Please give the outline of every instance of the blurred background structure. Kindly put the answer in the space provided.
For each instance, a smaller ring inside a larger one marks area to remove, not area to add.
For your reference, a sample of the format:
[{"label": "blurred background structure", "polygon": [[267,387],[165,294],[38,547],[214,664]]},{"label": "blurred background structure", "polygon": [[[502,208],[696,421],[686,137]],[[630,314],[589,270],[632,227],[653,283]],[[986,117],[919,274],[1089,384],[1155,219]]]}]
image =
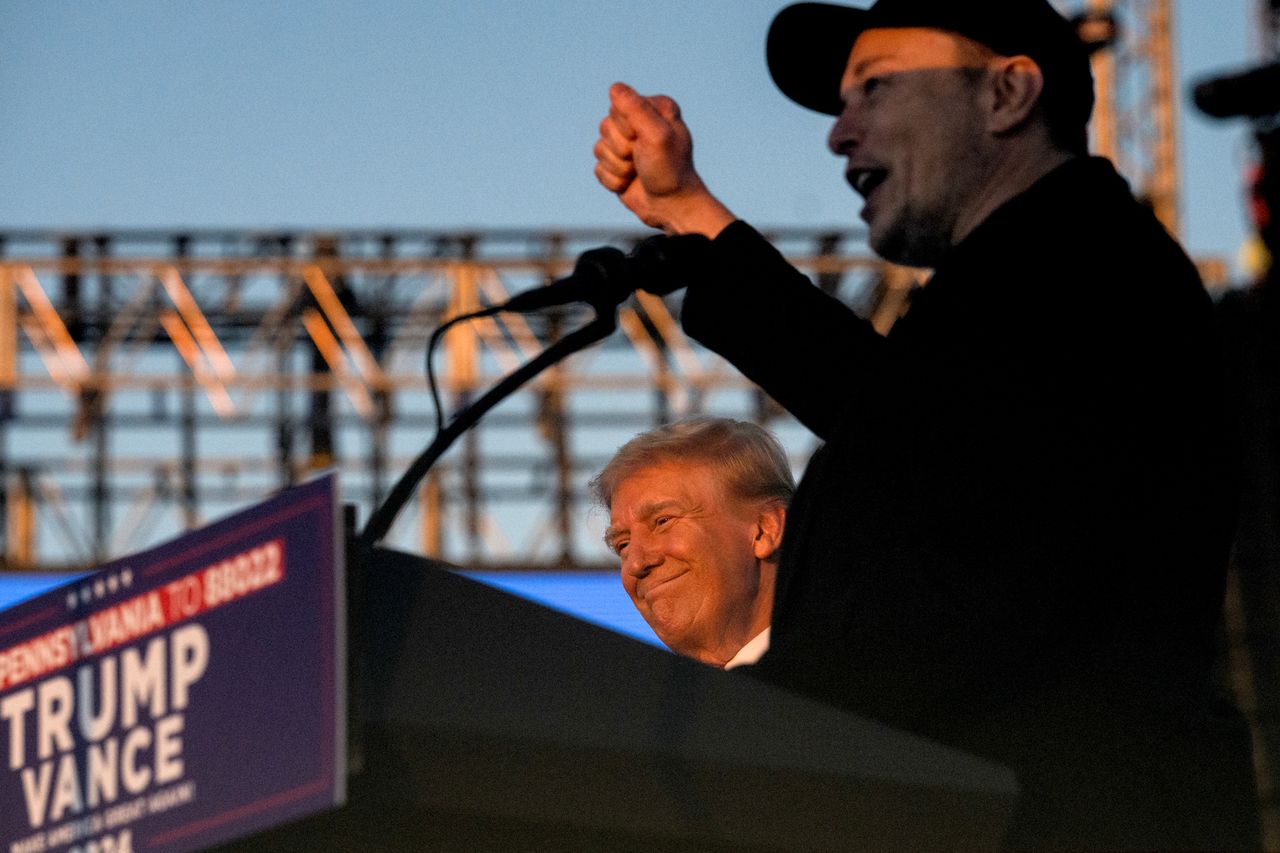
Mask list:
[{"label": "blurred background structure", "polygon": [[[0,273],[0,404],[0,463],[6,568],[75,570],[141,548],[333,466],[363,520],[434,432],[435,422],[425,371],[427,338],[442,320],[567,274],[578,254],[593,245],[635,243],[641,234],[524,232],[122,233],[6,233]],[[394,543],[472,568],[605,568],[608,554],[586,532],[586,482],[620,444],[636,432],[680,416],[709,411],[772,424],[805,446],[778,408],[722,361],[686,340],[667,301],[640,293],[620,310],[620,335],[552,371],[487,417],[445,458],[393,532]],[[445,337],[435,364],[446,409],[453,412],[585,318],[571,309],[489,319],[458,327]],[[825,286],[889,326],[914,278],[909,271],[887,269],[866,254],[856,233],[775,233],[773,237]]]},{"label": "blurred background structure", "polygon": [[[154,544],[331,466],[339,470],[346,494],[364,519],[435,429],[425,374],[425,341],[441,319],[564,275],[579,252],[598,244],[630,245],[644,235],[624,229],[310,230],[0,228],[0,549],[5,570],[75,570]],[[477,569],[604,569],[610,564],[585,500],[585,483],[615,448],[637,431],[677,417],[708,412],[754,420],[777,430],[801,470],[815,439],[725,364],[685,338],[678,327],[678,296],[665,301],[642,295],[623,306],[620,333],[600,349],[576,357],[497,410],[452,451],[392,532],[393,543]],[[1116,162],[1172,232],[1180,232],[1179,111],[1173,0],[1092,0],[1076,11],[1081,31],[1094,46],[1098,94],[1093,147]],[[854,230],[787,228],[772,231],[783,249],[822,286],[888,329],[919,274],[878,263]],[[481,321],[450,332],[436,362],[448,411],[454,411],[579,320],[571,312]],[[1230,276],[1231,260],[1199,257],[1208,284],[1222,287]],[[1262,3],[1259,30],[1274,44],[1275,7]]]}]

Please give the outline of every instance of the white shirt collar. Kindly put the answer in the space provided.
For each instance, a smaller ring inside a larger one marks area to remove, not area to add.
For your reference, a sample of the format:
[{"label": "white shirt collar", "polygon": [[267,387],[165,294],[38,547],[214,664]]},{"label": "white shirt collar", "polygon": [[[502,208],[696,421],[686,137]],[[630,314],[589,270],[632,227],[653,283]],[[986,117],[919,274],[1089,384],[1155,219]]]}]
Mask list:
[{"label": "white shirt collar", "polygon": [[724,670],[730,670],[738,666],[756,663],[768,649],[770,638],[770,627],[766,627],[763,631],[758,634],[739,650],[724,666]]}]

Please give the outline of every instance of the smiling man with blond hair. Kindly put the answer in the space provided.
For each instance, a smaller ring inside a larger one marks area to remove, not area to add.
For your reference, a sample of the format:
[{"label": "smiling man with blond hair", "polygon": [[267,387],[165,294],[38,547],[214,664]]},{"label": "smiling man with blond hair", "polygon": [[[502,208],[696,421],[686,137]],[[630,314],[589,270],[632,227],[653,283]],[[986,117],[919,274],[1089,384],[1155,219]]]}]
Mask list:
[{"label": "smiling man with blond hair", "polygon": [[638,611],[658,636],[673,651],[725,669],[756,662],[767,649],[776,575],[787,506],[795,486],[784,452],[771,434],[754,424],[716,417],[681,421],[642,434],[625,443],[592,483],[596,499],[611,515],[604,542],[620,559],[622,584]]}]

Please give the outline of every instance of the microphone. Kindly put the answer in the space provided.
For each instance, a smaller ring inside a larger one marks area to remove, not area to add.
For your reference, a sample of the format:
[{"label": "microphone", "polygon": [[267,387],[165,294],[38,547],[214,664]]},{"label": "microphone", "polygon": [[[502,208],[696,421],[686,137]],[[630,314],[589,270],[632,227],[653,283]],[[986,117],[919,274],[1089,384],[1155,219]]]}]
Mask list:
[{"label": "microphone", "polygon": [[657,295],[669,294],[705,274],[710,264],[710,240],[701,234],[659,235],[643,240],[629,255],[611,246],[588,250],[579,257],[571,274],[548,285],[520,292],[496,310],[524,313],[577,302],[589,304],[600,314],[612,311],[638,289]]},{"label": "microphone", "polygon": [[1202,81],[1194,85],[1192,92],[1195,105],[1207,115],[1216,118],[1225,118],[1241,116],[1252,118],[1264,118],[1280,113],[1280,63],[1273,63],[1239,73],[1222,76]]}]

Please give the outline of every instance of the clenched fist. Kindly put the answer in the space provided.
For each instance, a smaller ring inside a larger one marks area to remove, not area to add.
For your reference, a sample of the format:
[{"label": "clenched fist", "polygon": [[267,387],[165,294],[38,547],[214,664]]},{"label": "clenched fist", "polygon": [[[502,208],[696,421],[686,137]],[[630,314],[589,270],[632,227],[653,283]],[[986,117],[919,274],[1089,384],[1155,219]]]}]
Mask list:
[{"label": "clenched fist", "polygon": [[700,233],[713,238],[735,218],[707,189],[693,166],[691,133],[681,118],[678,103],[665,95],[641,96],[626,84],[616,83],[609,90],[611,108],[600,124],[600,136],[594,148],[596,177],[605,188],[617,194],[622,202],[647,225],[672,233]]}]

